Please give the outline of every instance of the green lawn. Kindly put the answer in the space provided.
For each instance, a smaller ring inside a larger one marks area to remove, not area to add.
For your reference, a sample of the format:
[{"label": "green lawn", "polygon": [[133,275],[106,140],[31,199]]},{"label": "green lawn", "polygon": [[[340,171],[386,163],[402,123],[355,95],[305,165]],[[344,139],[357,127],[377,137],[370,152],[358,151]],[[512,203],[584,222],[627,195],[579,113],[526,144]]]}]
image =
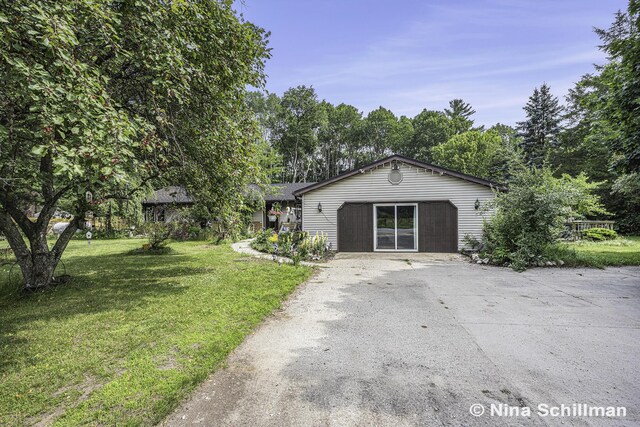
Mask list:
[{"label": "green lawn", "polygon": [[141,245],[144,240],[94,241],[90,247],[83,241],[72,241],[64,257],[67,272],[74,278],[64,286],[28,296],[6,295],[10,285],[7,266],[0,267],[0,289],[5,295],[0,302],[0,425],[30,425],[44,419],[56,425],[151,425],[163,419],[196,385],[207,377],[262,319],[278,307],[296,286],[310,276],[311,269],[256,260],[236,254],[227,246],[210,246],[201,242],[173,243],[173,253],[165,255],[128,255],[128,251]]},{"label": "green lawn", "polygon": [[607,266],[640,265],[640,236],[630,236],[610,241],[595,242],[583,241],[561,244],[557,248],[560,253],[556,256],[566,261],[569,266],[588,266],[601,268]]}]

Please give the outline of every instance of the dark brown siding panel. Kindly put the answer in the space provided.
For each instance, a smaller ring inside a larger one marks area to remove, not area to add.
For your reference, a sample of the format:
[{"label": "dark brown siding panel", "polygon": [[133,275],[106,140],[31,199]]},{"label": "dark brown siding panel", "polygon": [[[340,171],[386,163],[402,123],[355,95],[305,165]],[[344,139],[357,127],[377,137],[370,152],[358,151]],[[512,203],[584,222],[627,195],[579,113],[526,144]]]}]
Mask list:
[{"label": "dark brown siding panel", "polygon": [[338,225],[337,229],[338,247],[338,252],[369,252],[373,251],[373,208],[371,203],[344,203],[338,210]]},{"label": "dark brown siding panel", "polygon": [[457,209],[453,204],[448,201],[430,201],[419,203],[419,252],[441,252],[448,253],[457,252],[458,232],[458,220]]}]

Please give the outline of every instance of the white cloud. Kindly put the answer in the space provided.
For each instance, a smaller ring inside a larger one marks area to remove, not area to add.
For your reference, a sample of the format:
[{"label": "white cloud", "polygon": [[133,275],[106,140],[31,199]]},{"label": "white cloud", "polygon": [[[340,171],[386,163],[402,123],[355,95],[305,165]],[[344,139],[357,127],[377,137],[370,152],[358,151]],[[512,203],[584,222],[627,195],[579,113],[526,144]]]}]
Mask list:
[{"label": "white cloud", "polygon": [[604,56],[597,48],[597,39],[590,28],[602,20],[589,15],[590,8],[580,8],[573,1],[571,13],[566,12],[569,5],[547,0],[536,1],[489,0],[461,8],[456,0],[440,5],[431,5],[417,12],[413,20],[394,33],[373,41],[364,49],[346,56],[320,57],[312,63],[296,66],[268,84],[282,89],[299,84],[314,85],[320,97],[335,103],[346,102],[367,112],[383,105],[398,114],[413,116],[424,108],[443,109],[452,98],[463,98],[477,109],[477,121],[488,126],[494,122],[513,123],[521,118],[522,108],[534,87],[547,81],[556,95],[562,96],[583,73],[591,71],[593,62],[604,63]]}]

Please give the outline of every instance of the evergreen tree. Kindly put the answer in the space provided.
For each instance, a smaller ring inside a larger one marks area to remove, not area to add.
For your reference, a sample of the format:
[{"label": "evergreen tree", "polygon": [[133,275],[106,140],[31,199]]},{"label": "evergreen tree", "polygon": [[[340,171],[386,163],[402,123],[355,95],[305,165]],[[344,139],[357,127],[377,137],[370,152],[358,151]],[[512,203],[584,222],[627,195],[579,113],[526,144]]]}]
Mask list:
[{"label": "evergreen tree", "polygon": [[459,134],[472,130],[474,122],[470,117],[477,112],[472,107],[472,106],[461,99],[454,99],[449,102],[449,108],[444,109],[445,114],[451,121],[454,133]]},{"label": "evergreen tree", "polygon": [[626,14],[618,11],[614,22],[608,30],[602,29],[596,29],[596,33],[602,41],[601,50],[606,53],[609,63],[598,68],[599,75],[594,78],[599,81],[598,91],[593,93],[592,105],[597,113],[602,125],[610,128],[614,133],[615,137],[608,140],[612,150],[617,154],[612,166],[623,173],[636,174],[640,171],[640,15],[640,0],[630,0]]},{"label": "evergreen tree", "polygon": [[527,163],[539,166],[548,162],[548,158],[551,149],[557,147],[560,133],[563,108],[559,104],[558,98],[551,94],[549,86],[545,83],[539,89],[535,88],[532,95],[524,108],[526,115],[526,120],[517,124],[519,134],[522,138],[522,146]]}]

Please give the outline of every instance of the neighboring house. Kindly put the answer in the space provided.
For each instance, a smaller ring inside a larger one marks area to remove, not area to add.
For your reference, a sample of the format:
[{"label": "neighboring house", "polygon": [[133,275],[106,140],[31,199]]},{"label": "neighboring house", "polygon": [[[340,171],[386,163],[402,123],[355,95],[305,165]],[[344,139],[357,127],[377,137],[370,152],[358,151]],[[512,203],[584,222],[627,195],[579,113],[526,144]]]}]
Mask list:
[{"label": "neighboring house", "polygon": [[394,155],[330,179],[293,191],[293,195],[301,199],[302,209],[302,229],[313,235],[318,232],[326,233],[333,249],[342,252],[397,251],[436,252],[456,252],[465,245],[465,236],[481,237],[484,217],[488,214],[480,208],[483,203],[494,198],[496,190],[505,190],[500,184],[401,156]]},{"label": "neighboring house", "polygon": [[[299,223],[301,219],[301,205],[292,192],[315,183],[309,182],[307,183],[283,183],[271,184],[267,194],[263,196],[266,207],[253,213],[252,222],[255,229],[269,228],[278,229],[282,223]],[[144,220],[148,222],[169,222],[182,208],[192,206],[194,202],[183,187],[171,186],[162,189],[156,190],[153,195],[142,201]],[[269,213],[278,203],[280,207],[281,214],[272,219]]]},{"label": "neighboring house", "polygon": [[[300,200],[297,200],[293,193],[296,191],[314,184],[314,182],[309,182],[305,183],[278,183],[272,184],[269,193],[263,196],[265,203],[265,209],[255,212],[253,216],[254,228],[270,228],[278,230],[283,223],[299,223],[301,220],[301,205]],[[268,213],[279,203],[282,214],[278,215],[275,218]]]},{"label": "neighboring house", "polygon": [[153,195],[142,201],[143,212],[145,222],[168,222],[183,208],[192,206],[194,202],[192,198],[188,195],[183,187],[175,186],[170,186],[155,191]]}]

